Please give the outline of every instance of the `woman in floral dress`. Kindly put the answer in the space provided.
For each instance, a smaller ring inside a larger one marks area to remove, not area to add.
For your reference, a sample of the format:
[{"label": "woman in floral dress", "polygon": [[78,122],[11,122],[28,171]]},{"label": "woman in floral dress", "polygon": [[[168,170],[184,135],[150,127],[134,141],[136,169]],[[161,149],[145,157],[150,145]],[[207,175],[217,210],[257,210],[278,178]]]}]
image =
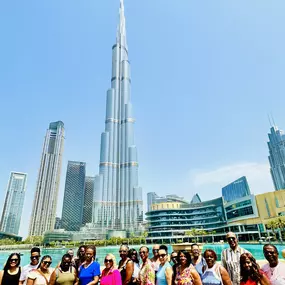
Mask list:
[{"label": "woman in floral dress", "polygon": [[139,251],[139,254],[142,260],[142,264],[140,265],[140,269],[138,279],[138,284],[143,285],[155,285],[155,272],[153,268],[152,264],[149,258],[148,259],[149,253],[149,248],[145,246],[142,246]]}]

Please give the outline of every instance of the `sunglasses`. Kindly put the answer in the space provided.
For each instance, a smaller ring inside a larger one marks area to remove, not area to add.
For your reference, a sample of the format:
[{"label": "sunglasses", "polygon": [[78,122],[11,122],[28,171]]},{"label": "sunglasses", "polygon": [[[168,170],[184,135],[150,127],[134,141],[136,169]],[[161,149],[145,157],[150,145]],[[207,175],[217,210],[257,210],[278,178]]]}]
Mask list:
[{"label": "sunglasses", "polygon": [[104,262],[107,263],[112,263],[114,261],[111,259],[105,259]]},{"label": "sunglasses", "polygon": [[131,256],[136,256],[138,254],[135,252],[131,254],[133,255]]},{"label": "sunglasses", "polygon": [[33,260],[34,259],[39,260],[40,256],[30,256],[30,259]]},{"label": "sunglasses", "polygon": [[51,261],[43,261],[43,264],[46,265],[50,266],[52,263]]},{"label": "sunglasses", "polygon": [[153,252],[158,252],[160,250],[158,249],[153,249]]},{"label": "sunglasses", "polygon": [[179,257],[177,256],[172,256],[171,259],[177,259]]},{"label": "sunglasses", "polygon": [[146,251],[140,251],[139,254],[146,254]]},{"label": "sunglasses", "polygon": [[119,253],[127,253],[127,251],[125,250],[119,250]]},{"label": "sunglasses", "polygon": [[230,237],[226,240],[230,241],[231,240],[235,240],[237,239],[233,237]]},{"label": "sunglasses", "polygon": [[164,258],[167,254],[161,254],[160,253],[159,258]]},{"label": "sunglasses", "polygon": [[19,259],[10,259],[10,262],[18,262]]}]

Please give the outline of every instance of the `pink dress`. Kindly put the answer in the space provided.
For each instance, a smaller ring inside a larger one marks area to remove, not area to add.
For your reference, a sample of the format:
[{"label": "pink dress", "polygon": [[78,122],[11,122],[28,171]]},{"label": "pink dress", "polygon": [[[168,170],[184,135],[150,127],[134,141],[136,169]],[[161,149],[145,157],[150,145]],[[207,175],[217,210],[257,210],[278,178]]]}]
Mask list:
[{"label": "pink dress", "polygon": [[100,281],[100,285],[120,285],[122,284],[121,277],[119,270],[115,269],[110,269],[109,272],[105,269],[102,272],[102,273]]}]

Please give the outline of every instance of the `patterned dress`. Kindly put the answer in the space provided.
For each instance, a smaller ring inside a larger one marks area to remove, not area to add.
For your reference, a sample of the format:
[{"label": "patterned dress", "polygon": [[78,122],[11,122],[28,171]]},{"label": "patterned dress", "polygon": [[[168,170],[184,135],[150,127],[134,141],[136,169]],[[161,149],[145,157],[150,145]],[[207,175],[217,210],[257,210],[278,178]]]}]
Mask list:
[{"label": "patterned dress", "polygon": [[181,265],[179,265],[176,269],[175,284],[180,285],[192,285],[193,283],[193,278],[191,272],[191,268],[193,268],[193,266],[187,267],[183,270],[181,270]]},{"label": "patterned dress", "polygon": [[155,283],[155,272],[152,265],[152,263],[148,258],[145,265],[141,264],[140,268],[139,275],[140,284],[143,285],[154,285]]}]

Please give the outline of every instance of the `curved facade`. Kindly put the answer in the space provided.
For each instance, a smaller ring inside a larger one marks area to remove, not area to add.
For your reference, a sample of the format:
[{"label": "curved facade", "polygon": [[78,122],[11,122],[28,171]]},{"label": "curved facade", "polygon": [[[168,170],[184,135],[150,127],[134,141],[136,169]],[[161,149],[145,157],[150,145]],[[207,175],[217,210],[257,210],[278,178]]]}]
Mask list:
[{"label": "curved facade", "polygon": [[165,203],[157,207],[154,204],[151,212],[146,213],[149,226],[148,229],[148,240],[167,238],[174,240],[182,236],[186,236],[188,231],[193,229],[198,230],[203,230],[209,232],[224,233],[224,228],[227,224],[223,198],[218,198],[211,200],[194,204],[189,204],[181,203],[178,208],[176,203]]}]

